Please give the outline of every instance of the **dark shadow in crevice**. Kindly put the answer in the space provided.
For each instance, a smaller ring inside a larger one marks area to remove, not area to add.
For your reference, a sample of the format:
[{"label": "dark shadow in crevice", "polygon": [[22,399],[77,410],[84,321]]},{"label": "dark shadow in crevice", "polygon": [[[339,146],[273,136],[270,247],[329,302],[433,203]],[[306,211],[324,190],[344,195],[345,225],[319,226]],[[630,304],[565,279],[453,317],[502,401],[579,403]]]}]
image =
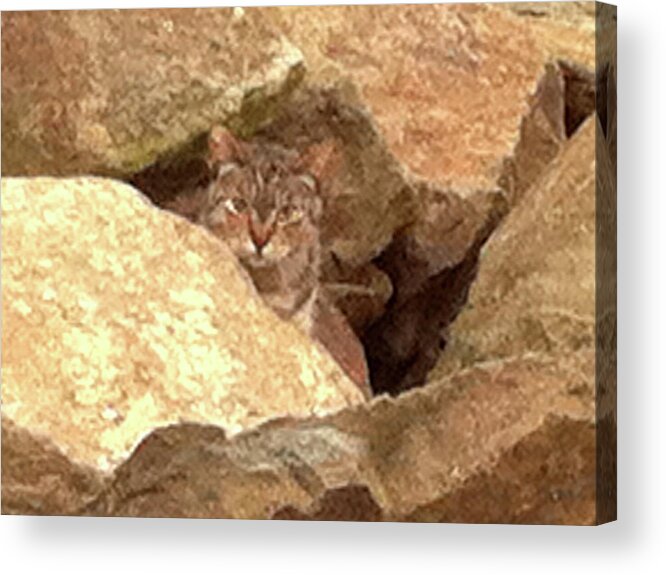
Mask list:
[{"label": "dark shadow in crevice", "polygon": [[162,156],[153,163],[130,177],[128,182],[142,192],[157,206],[163,206],[181,194],[187,193],[207,183],[210,177],[207,163],[205,161],[207,134],[202,133],[180,148]]},{"label": "dark shadow in crevice", "polygon": [[[479,249],[473,250],[463,262],[431,278],[426,282],[421,291],[402,305],[395,305],[394,301],[389,302],[387,313],[371,326],[361,340],[366,352],[372,387],[374,394],[385,393],[395,395],[412,388],[424,385],[428,372],[433,368],[446,345],[444,330],[457,316],[465,305],[470,287],[476,277]],[[392,270],[384,267],[381,255],[376,262],[378,266],[390,275]],[[400,239],[387,250],[399,250]],[[396,345],[396,341],[401,341],[403,345]]]},{"label": "dark shadow in crevice", "polygon": [[588,117],[595,111],[596,104],[595,85],[595,73],[574,62],[559,60],[558,64],[565,84],[565,126],[567,139],[571,137]]},{"label": "dark shadow in crevice", "polygon": [[480,251],[502,219],[503,213],[498,210],[481,227],[462,261],[428,278],[418,290],[402,301],[399,289],[401,278],[414,264],[409,255],[409,229],[397,235],[388,247],[374,262],[376,266],[387,274],[397,288],[387,306],[386,313],[370,326],[362,338],[367,357],[372,389],[375,394],[384,393],[396,395],[413,388],[425,385],[428,374],[438,361],[447,344],[446,329],[457,317],[466,305],[470,289],[477,276]]}]

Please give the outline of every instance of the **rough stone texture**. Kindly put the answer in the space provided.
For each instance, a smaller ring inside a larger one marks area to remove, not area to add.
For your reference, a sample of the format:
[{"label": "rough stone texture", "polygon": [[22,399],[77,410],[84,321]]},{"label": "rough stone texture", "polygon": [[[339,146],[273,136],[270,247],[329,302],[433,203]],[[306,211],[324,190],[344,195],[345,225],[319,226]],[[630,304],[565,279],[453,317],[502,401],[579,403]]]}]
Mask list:
[{"label": "rough stone texture", "polygon": [[571,60],[592,69],[595,62],[595,3],[488,4],[459,5],[349,6],[294,8],[277,8],[270,13],[271,20],[303,51],[313,83],[333,82],[340,77],[351,78],[394,154],[416,174],[445,188],[454,187],[464,191],[493,190],[502,171],[503,159],[510,155],[517,142],[518,128],[529,107],[528,96],[533,93],[546,63],[559,59]]},{"label": "rough stone texture", "polygon": [[[594,63],[594,5],[545,5],[354,6],[228,10],[178,10],[54,13],[37,16],[11,15],[5,17],[3,84],[3,130],[12,146],[3,146],[4,173],[68,173],[81,171],[132,174],[132,182],[159,204],[200,181],[202,135],[213,123],[224,120],[242,135],[260,135],[301,149],[313,141],[333,140],[340,151],[340,167],[329,190],[323,234],[327,255],[323,272],[328,292],[359,336],[376,349],[373,371],[389,374],[373,377],[375,389],[397,391],[421,384],[444,343],[440,329],[457,314],[480,245],[505,211],[519,199],[563,142],[563,80],[552,61],[563,60],[592,68]],[[38,49],[25,41],[34,29],[48,29]],[[394,339],[389,326],[405,326],[405,317],[417,315],[409,328]],[[285,97],[300,79],[307,65],[306,86],[290,99]],[[390,246],[380,271],[372,261]],[[243,46],[243,57],[233,57],[227,47]],[[12,169],[14,158],[33,167]],[[447,300],[430,314],[431,302]],[[20,106],[35,101],[29,114]],[[393,264],[407,261],[401,270]]]},{"label": "rough stone texture", "polygon": [[2,313],[3,414],[31,433],[45,435],[73,460],[106,469],[121,460],[144,434],[157,426],[184,420],[214,422],[232,433],[279,415],[303,416],[334,410],[363,400],[361,393],[329,356],[292,325],[281,321],[264,305],[226,247],[203,229],[154,207],[128,185],[105,179],[3,178],[2,183],[2,218],[3,224]]},{"label": "rough stone texture", "polygon": [[[39,198],[65,184],[76,204],[55,193],[52,205],[10,199],[3,246],[3,443],[3,511],[154,516],[592,524],[613,516],[599,501],[614,501],[614,401],[615,303],[609,292],[595,299],[595,257],[610,275],[615,253],[594,250],[595,234],[609,240],[610,227],[599,229],[600,214],[614,226],[614,203],[595,204],[594,145],[597,134],[597,190],[614,199],[616,46],[608,34],[595,40],[595,3],[519,3],[490,5],[360,6],[218,10],[3,14],[3,174],[122,174],[160,204],[199,181],[206,129],[222,120],[241,136],[257,136],[302,149],[314,142],[333,143],[338,170],[326,184],[324,289],[368,347],[377,390],[400,391],[429,380],[424,388],[367,403],[335,365],[295,331],[269,317],[227,252],[207,235],[140,202],[127,188],[105,181],[3,182],[3,211],[8,209],[6,187],[18,187]],[[85,466],[113,467],[142,436],[144,440],[105,482]],[[44,248],[60,255],[20,260],[12,255]],[[468,305],[447,334],[444,329],[461,310],[479,267]],[[63,366],[52,359],[67,347],[78,346]],[[193,285],[205,298],[172,299]],[[614,30],[614,18],[597,12],[597,24]],[[216,424],[183,423],[145,433],[181,419]],[[20,234],[6,227],[20,213]],[[244,374],[232,371],[237,361],[248,367]],[[281,413],[288,417],[252,426]],[[356,403],[332,415],[315,415]]]},{"label": "rough stone texture", "polygon": [[[519,139],[512,156],[505,166],[505,174],[509,205],[513,205],[520,201],[529,187],[534,183],[544,169],[559,152],[567,136],[565,123],[567,111],[573,108],[579,111],[579,107],[572,104],[567,106],[566,92],[568,87],[562,68],[548,63],[534,93],[529,99],[531,106],[529,111],[521,123]],[[580,112],[586,117],[590,115],[594,110],[586,108]]]},{"label": "rough stone texture", "polygon": [[597,522],[594,495],[595,468],[593,464],[595,441],[595,425],[589,421],[572,421],[565,418],[549,417],[538,430],[529,434],[500,457],[494,467],[467,481],[461,489],[451,494],[446,494],[430,503],[421,506],[402,519],[414,522],[546,524],[583,525]]},{"label": "rough stone texture", "polygon": [[[154,161],[158,156],[182,146],[220,121],[242,115],[245,126],[261,120],[270,108],[271,101],[282,92],[288,91],[303,74],[302,53],[266,22],[263,10],[242,14],[229,9],[43,11],[2,13],[2,175],[63,175],[91,173],[124,177]],[[243,46],[242,54],[237,54],[236,46]]]},{"label": "rough stone texture", "polygon": [[98,494],[103,484],[102,476],[91,468],[73,463],[45,436],[36,436],[12,423],[7,417],[3,415],[2,422],[2,514],[60,515],[73,513]]},{"label": "rough stone texture", "polygon": [[[353,81],[393,153],[417,175],[443,186],[471,190],[493,190],[505,159],[516,145],[517,130],[545,64],[560,58],[594,68],[594,3],[578,3],[500,4],[404,6],[347,6],[225,9],[102,11],[71,11],[3,14],[2,68],[3,102],[3,175],[14,175],[130,172],[153,162],[159,154],[179,146],[221,120],[241,112],[243,129],[252,130],[276,101],[271,96],[291,86],[307,63],[312,84],[323,85],[346,79]],[[235,56],[235,46],[242,46],[242,56]]]},{"label": "rough stone texture", "polygon": [[583,351],[568,360],[558,361],[541,356],[472,368],[445,381],[405,394],[397,399],[384,398],[319,419],[275,421],[227,441],[218,430],[176,426],[154,432],[118,470],[108,488],[84,512],[88,514],[146,516],[384,520],[437,520],[451,518],[469,522],[512,521],[589,524],[594,522],[594,430],[593,387],[594,355]]},{"label": "rough stone texture", "polygon": [[472,287],[467,306],[451,327],[446,350],[432,378],[478,362],[501,359],[533,352],[546,352],[565,355],[594,345],[595,295],[595,119],[591,118],[580,129],[497,230],[482,252],[479,274]]}]

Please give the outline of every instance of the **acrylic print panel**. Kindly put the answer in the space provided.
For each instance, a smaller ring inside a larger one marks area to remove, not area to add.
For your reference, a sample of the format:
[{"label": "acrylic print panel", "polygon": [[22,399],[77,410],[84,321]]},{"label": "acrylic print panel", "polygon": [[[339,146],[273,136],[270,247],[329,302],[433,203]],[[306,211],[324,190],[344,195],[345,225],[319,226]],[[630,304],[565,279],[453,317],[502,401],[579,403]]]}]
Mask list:
[{"label": "acrylic print panel", "polygon": [[2,513],[10,514],[440,522],[596,524],[615,519],[616,251],[616,8],[592,2],[553,3],[6,12],[2,16]]}]

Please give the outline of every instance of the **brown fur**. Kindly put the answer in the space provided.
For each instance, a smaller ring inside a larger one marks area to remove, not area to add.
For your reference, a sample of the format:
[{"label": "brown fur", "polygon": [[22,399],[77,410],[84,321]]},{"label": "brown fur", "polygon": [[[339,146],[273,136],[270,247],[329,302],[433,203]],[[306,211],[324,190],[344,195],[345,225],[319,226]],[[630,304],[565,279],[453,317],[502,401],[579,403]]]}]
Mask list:
[{"label": "brown fur", "polygon": [[321,251],[319,225],[323,204],[320,192],[320,178],[325,177],[335,155],[326,143],[314,144],[302,154],[271,144],[242,142],[223,128],[217,127],[211,131],[207,162],[212,174],[211,181],[207,188],[177,198],[166,207],[205,227],[227,244],[247,271],[265,302],[282,318],[291,320],[329,349],[349,375],[369,394],[367,371],[362,348],[342,314],[322,299],[319,288]]}]

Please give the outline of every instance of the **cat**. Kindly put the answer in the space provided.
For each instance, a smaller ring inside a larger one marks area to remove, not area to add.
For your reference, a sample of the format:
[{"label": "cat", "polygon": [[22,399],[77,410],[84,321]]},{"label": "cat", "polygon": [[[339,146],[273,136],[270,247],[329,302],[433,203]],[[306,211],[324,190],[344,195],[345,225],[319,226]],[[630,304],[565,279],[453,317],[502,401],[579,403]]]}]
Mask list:
[{"label": "cat", "polygon": [[204,227],[228,245],[248,274],[265,303],[281,318],[292,322],[323,345],[367,396],[371,396],[364,352],[360,343],[341,312],[325,298],[320,287],[320,270],[322,254],[320,239],[320,222],[323,210],[321,183],[330,175],[334,148],[326,142],[311,145],[303,154],[273,143],[241,141],[225,128],[216,125],[209,134],[207,162],[211,181],[193,194],[179,196],[165,207]]}]

